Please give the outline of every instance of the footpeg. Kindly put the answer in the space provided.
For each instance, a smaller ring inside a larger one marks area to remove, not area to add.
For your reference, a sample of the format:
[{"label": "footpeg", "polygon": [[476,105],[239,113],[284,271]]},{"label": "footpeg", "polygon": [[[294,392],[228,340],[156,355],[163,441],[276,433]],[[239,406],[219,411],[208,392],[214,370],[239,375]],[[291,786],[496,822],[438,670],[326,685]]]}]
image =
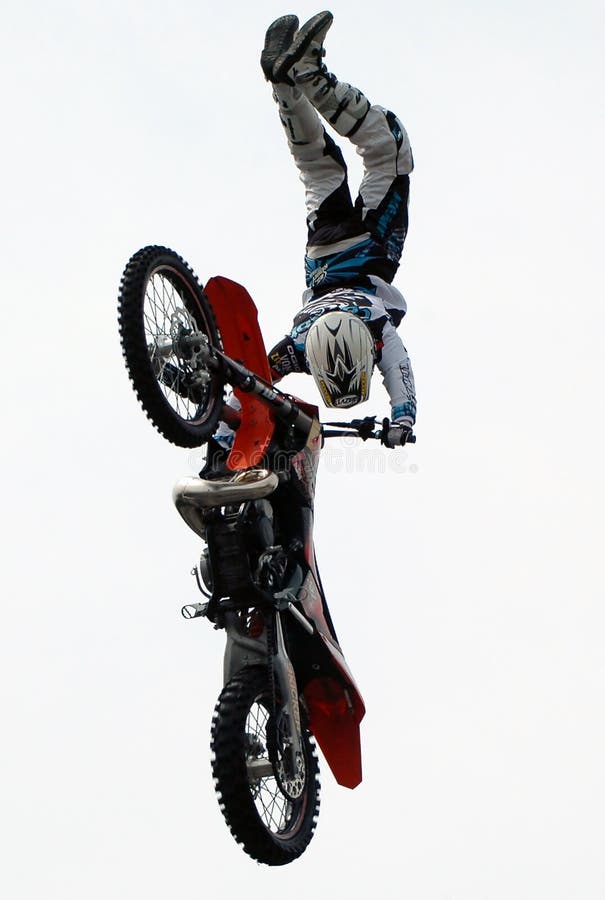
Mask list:
[{"label": "footpeg", "polygon": [[182,607],[181,613],[185,619],[192,619],[200,617],[204,617],[207,615],[209,604],[207,603],[196,603],[192,604],[189,604]]}]

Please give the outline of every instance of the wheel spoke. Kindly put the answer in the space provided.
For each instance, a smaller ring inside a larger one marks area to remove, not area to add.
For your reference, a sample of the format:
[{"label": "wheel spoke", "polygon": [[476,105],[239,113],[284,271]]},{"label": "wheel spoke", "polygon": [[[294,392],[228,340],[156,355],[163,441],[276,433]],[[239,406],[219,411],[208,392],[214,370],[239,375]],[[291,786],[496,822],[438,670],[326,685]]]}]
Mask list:
[{"label": "wheel spoke", "polygon": [[[191,321],[191,313],[177,287],[167,275],[161,272],[154,272],[147,283],[143,313],[146,341],[151,353],[159,338],[169,335],[175,315],[185,321]],[[170,358],[175,371],[171,373],[170,384],[165,384],[162,378],[168,359],[162,357],[157,375],[158,383],[165,398],[178,416],[187,421],[194,421],[200,415],[200,404],[187,397],[183,382],[184,375],[191,371],[186,362],[173,354]],[[201,323],[195,322],[195,327],[199,328]]]},{"label": "wheel spoke", "polygon": [[[291,796],[289,783],[277,761],[288,751],[285,742],[288,731],[279,699],[275,702],[266,667],[250,666],[240,671],[225,685],[217,706],[213,723],[212,749],[214,753],[212,767],[222,811],[233,834],[249,855],[260,862],[275,865],[288,863],[303,853],[314,832],[319,806],[319,789],[317,760],[313,751],[313,742],[306,727],[301,732],[303,765],[294,773],[303,780],[301,793]],[[242,781],[242,763],[248,781]]]},{"label": "wheel spoke", "polygon": [[172,250],[158,246],[149,246],[141,249],[131,257],[124,270],[120,286],[118,309],[120,340],[127,368],[139,401],[153,424],[167,440],[184,447],[200,446],[211,438],[220,418],[225,380],[223,373],[215,366],[206,369],[204,353],[187,349],[190,341],[182,340],[193,332],[202,334],[211,347],[220,346],[220,339],[209,300],[188,264]]},{"label": "wheel spoke", "polygon": [[[272,833],[281,834],[287,830],[295,817],[296,811],[294,804],[285,797],[274,774],[254,782],[255,788],[252,794],[258,812],[265,825]],[[246,722],[246,732],[251,746],[261,746],[266,749],[268,739],[267,730],[270,719],[269,710],[265,705],[256,701],[250,708]]]}]

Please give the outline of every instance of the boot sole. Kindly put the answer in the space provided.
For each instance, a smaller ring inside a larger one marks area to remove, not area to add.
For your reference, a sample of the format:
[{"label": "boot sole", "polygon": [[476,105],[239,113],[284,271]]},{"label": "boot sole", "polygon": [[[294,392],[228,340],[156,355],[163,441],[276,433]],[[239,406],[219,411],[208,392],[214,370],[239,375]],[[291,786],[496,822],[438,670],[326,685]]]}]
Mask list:
[{"label": "boot sole", "polygon": [[273,69],[278,58],[291,44],[295,38],[299,23],[298,17],[294,15],[286,15],[274,21],[267,31],[263,50],[261,54],[261,67],[266,78],[271,81],[273,80]]},{"label": "boot sole", "polygon": [[288,72],[295,63],[299,61],[306,51],[316,35],[327,26],[330,27],[333,20],[333,15],[327,11],[319,14],[309,21],[307,29],[304,25],[287,50],[278,57],[273,68],[273,79],[277,82],[284,79]]}]

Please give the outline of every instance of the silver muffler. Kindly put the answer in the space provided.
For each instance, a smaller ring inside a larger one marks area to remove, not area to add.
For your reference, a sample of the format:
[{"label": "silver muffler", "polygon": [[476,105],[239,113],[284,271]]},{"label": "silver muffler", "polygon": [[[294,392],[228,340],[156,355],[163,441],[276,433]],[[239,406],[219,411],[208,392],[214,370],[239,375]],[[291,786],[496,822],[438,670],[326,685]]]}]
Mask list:
[{"label": "silver muffler", "polygon": [[276,474],[266,469],[257,468],[244,470],[225,480],[207,480],[191,476],[180,479],[174,486],[172,495],[174,504],[184,520],[192,530],[203,538],[205,534],[204,510],[237,504],[250,500],[262,499],[268,496],[277,488],[279,480]]}]

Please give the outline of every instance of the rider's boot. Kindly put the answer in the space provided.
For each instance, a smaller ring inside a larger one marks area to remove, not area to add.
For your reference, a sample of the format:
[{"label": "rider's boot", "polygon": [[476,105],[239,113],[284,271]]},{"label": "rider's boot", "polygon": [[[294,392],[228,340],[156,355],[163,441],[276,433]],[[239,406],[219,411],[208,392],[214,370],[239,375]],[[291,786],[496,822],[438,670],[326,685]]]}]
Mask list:
[{"label": "rider's boot", "polygon": [[296,15],[287,15],[279,18],[272,23],[267,30],[265,38],[265,44],[260,57],[261,67],[268,81],[274,82],[273,69],[278,58],[291,44],[295,38],[299,22]]},{"label": "rider's boot", "polygon": [[323,61],[324,53],[323,42],[333,20],[332,13],[325,11],[315,15],[299,29],[288,48],[277,57],[272,72],[272,82],[281,85],[294,83],[320,114],[343,136],[352,137],[362,124],[370,109],[370,103],[361,91],[347,83],[339,81],[327,68]]}]

